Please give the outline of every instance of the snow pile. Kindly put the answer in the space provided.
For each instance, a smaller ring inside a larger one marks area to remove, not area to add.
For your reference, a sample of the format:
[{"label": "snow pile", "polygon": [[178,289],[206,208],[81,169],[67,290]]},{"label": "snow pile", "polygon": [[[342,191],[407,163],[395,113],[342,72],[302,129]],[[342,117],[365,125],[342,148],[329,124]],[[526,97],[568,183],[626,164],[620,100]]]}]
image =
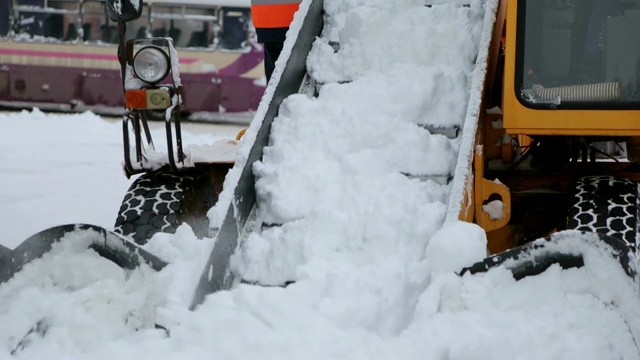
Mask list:
[{"label": "snow pile", "polygon": [[[244,285],[210,295],[195,311],[188,311],[189,294],[198,277],[211,240],[198,241],[187,226],[180,227],[175,235],[157,234],[145,248],[172,262],[158,274],[143,269],[125,273],[90,252],[77,251],[71,238],[59,245],[66,253],[52,252],[0,287],[0,324],[12,324],[0,327],[0,358],[9,358],[12,351],[21,359],[133,359],[146,358],[169,359],[213,358],[232,359],[612,359],[638,359],[640,355],[631,333],[637,332],[640,316],[637,284],[626,276],[618,262],[600,248],[581,245],[581,239],[568,237],[567,248],[583,248],[585,267],[562,271],[557,265],[538,276],[515,281],[508,269],[500,268],[473,276],[455,274],[460,269],[484,257],[486,237],[475,225],[452,222],[443,227],[451,186],[405,176],[449,173],[454,170],[457,142],[427,132],[417,124],[462,125],[466,111],[472,65],[477,49],[476,29],[483,20],[482,1],[472,1],[471,7],[459,7],[447,2],[428,8],[416,0],[324,0],[330,23],[308,59],[315,75],[326,82],[316,100],[297,95],[287,99],[273,125],[272,144],[256,167],[261,209],[260,218],[271,225],[249,236],[232,260],[234,269],[248,279],[273,284],[294,280],[287,288]],[[57,133],[40,122],[56,118],[35,112],[0,117],[0,128],[18,135],[26,123],[42,136],[29,144],[30,148],[57,156],[61,148],[43,140]],[[95,193],[95,200],[82,213],[106,206],[97,196],[112,184],[111,177],[86,171],[85,185]],[[99,154],[116,154],[114,162],[119,165],[121,148],[89,137],[74,137],[75,145],[90,142]],[[39,195],[31,200],[45,218],[59,212],[62,199]],[[27,180],[4,185],[3,199],[25,198]],[[32,332],[29,346],[19,347],[29,329],[44,319],[48,329],[44,337]],[[92,114],[83,114],[90,135],[104,124]],[[15,168],[3,167],[3,173],[29,172],[26,161]],[[340,41],[341,51],[328,53],[328,41]],[[59,183],[71,182],[79,173],[67,171]],[[18,152],[0,152],[6,164]],[[5,228],[28,225],[28,221],[5,223]],[[241,159],[247,151],[246,146],[239,151]]]}]

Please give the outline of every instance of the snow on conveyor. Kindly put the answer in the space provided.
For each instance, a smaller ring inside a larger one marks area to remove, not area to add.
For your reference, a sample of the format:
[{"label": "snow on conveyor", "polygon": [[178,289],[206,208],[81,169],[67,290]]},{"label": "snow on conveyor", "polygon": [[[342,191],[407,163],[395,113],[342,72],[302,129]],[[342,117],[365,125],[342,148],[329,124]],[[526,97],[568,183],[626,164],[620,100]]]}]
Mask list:
[{"label": "snow on conveyor", "polygon": [[[484,233],[472,224],[450,223],[443,228],[452,186],[405,176],[454,174],[460,141],[429,133],[418,124],[463,127],[469,101],[481,94],[471,79],[484,21],[484,1],[474,0],[468,8],[450,2],[425,8],[424,2],[412,0],[325,0],[327,19],[322,37],[316,41],[308,60],[310,74],[323,85],[317,99],[298,94],[285,100],[272,128],[271,143],[256,167],[260,222],[277,225],[249,234],[232,260],[233,269],[246,279],[272,283],[295,280],[288,288],[243,285],[211,295],[196,311],[188,311],[189,300],[212,241],[198,242],[188,227],[181,227],[176,235],[156,235],[146,248],[172,263],[158,275],[144,269],[126,273],[77,244],[61,242],[48,256],[29,265],[0,291],[0,359],[13,353],[21,358],[160,359],[218,358],[223,359],[579,359],[639,358],[624,315],[640,314],[636,290],[615,260],[597,253],[586,256],[584,269],[561,271],[555,266],[541,275],[515,282],[508,271],[500,268],[485,274],[461,278],[453,272],[484,257]],[[31,336],[29,347],[18,346],[25,334],[41,319],[49,325],[45,337]],[[225,185],[232,184],[240,166],[235,167]],[[252,124],[246,136],[256,132],[260,124]],[[154,328],[154,322],[167,327],[170,333]],[[217,221],[219,208],[212,209],[212,219]],[[330,42],[341,44],[335,54]]]}]

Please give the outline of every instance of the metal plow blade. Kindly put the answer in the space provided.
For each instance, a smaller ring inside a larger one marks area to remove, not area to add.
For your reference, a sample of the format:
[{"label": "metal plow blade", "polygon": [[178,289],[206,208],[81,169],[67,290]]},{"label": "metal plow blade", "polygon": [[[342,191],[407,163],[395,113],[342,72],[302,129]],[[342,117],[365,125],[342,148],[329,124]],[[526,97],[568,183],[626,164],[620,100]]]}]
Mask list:
[{"label": "metal plow blade", "polygon": [[87,224],[67,224],[46,229],[30,237],[13,250],[0,245],[0,283],[7,281],[22,269],[25,265],[49,252],[54,244],[65,238],[76,238],[89,239],[89,247],[101,256],[113,262],[124,269],[133,269],[144,263],[157,271],[161,270],[167,263],[121,236],[117,234],[98,226]]},{"label": "metal plow blade", "polygon": [[578,231],[562,231],[544,239],[488,257],[484,260],[462,270],[459,275],[482,273],[499,266],[504,266],[511,271],[515,279],[519,280],[525,277],[540,274],[556,263],[564,269],[579,268],[585,265],[584,256],[587,249],[596,249],[601,252],[610,254],[613,258],[617,259],[625,272],[631,279],[636,279],[635,261],[637,257],[634,248],[620,239],[601,234]]},{"label": "metal plow blade", "polygon": [[[626,331],[632,336],[636,344],[640,344],[640,311],[637,301],[639,291],[636,264],[638,258],[635,246],[617,238],[593,232],[585,232],[573,230],[557,232],[548,238],[540,239],[527,245],[495,255],[464,269],[460,272],[461,276],[488,272],[495,268],[502,266],[511,272],[515,280],[519,281],[530,276],[541,275],[552,266],[559,266],[563,269],[579,269],[579,271],[586,271],[592,285],[602,291],[583,290],[588,294],[601,300],[604,306],[614,309],[623,320],[627,327]],[[626,283],[626,289],[617,294],[609,293],[613,288],[607,285]],[[620,265],[621,269],[616,269],[616,262]]]}]

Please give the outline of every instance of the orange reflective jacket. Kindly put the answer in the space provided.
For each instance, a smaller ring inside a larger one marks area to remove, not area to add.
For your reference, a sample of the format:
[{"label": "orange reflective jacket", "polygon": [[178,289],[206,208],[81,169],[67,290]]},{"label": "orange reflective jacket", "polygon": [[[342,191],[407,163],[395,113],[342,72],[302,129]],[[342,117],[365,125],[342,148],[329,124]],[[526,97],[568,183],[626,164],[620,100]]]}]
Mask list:
[{"label": "orange reflective jacket", "polygon": [[295,12],[298,10],[301,0],[252,0],[251,10],[253,23],[255,28],[288,28],[292,22]]}]

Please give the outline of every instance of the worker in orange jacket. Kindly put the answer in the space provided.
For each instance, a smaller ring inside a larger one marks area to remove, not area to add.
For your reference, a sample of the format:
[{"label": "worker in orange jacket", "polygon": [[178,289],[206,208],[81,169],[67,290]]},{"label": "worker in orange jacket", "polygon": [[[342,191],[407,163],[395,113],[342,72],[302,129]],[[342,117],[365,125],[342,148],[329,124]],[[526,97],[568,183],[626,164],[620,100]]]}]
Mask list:
[{"label": "worker in orange jacket", "polygon": [[275,67],[275,63],[281,52],[286,34],[293,19],[295,12],[298,10],[301,0],[251,0],[251,10],[253,23],[257,33],[258,42],[264,44],[264,53],[265,71],[268,82]]}]

